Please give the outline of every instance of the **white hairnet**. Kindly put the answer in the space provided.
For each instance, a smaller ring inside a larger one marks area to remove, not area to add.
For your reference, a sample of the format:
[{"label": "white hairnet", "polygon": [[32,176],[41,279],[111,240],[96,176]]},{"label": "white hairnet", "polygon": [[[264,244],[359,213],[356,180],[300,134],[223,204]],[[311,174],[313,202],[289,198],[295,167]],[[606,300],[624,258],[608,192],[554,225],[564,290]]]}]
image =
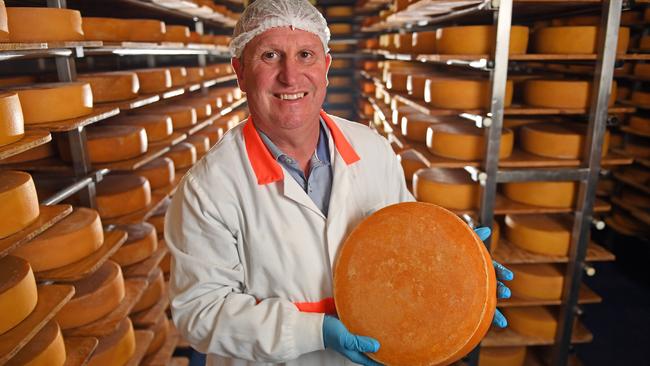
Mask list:
[{"label": "white hairnet", "polygon": [[327,44],[330,38],[330,32],[327,26],[327,22],[320,12],[311,4],[306,0],[257,0],[245,9],[241,17],[235,27],[233,34],[233,38],[230,44],[230,50],[233,57],[240,57],[247,43],[258,35],[272,28],[281,27],[290,27],[313,33],[318,36],[323,44],[325,52],[329,51]]}]

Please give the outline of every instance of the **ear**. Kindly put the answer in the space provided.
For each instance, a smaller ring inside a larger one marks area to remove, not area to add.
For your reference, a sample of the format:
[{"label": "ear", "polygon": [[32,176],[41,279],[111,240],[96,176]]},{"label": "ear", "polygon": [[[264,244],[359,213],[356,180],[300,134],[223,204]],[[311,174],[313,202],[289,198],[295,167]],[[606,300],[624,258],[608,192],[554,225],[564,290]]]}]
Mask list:
[{"label": "ear", "polygon": [[330,53],[327,53],[326,56],[326,78],[327,84],[325,85],[329,85],[328,75],[332,60],[332,57]]},{"label": "ear", "polygon": [[246,93],[245,87],[244,76],[243,68],[243,64],[240,59],[241,58],[237,58],[233,57],[232,59],[231,57],[231,64],[237,76],[237,80],[239,88],[243,91],[242,92]]}]

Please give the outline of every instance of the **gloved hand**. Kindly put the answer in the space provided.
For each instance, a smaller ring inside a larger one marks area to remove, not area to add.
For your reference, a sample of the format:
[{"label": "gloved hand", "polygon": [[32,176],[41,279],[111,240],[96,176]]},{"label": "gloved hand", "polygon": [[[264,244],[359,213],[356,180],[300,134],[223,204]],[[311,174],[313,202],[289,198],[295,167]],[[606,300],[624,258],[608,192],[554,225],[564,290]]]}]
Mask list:
[{"label": "gloved hand", "polygon": [[[504,266],[493,260],[493,266],[494,266],[497,279],[497,298],[502,299],[510,298],[511,292],[509,288],[504,285],[501,281],[509,281],[514,278],[514,274]],[[497,308],[492,323],[501,328],[507,327],[507,320]],[[491,234],[490,228],[485,227],[479,227],[474,230],[481,240],[487,239]]]},{"label": "gloved hand", "polygon": [[379,342],[373,338],[351,334],[339,319],[331,316],[326,315],[324,318],[322,331],[323,333],[324,346],[341,354],[352,362],[367,366],[383,366],[372,360],[365,355],[364,352],[377,352],[380,346]]}]

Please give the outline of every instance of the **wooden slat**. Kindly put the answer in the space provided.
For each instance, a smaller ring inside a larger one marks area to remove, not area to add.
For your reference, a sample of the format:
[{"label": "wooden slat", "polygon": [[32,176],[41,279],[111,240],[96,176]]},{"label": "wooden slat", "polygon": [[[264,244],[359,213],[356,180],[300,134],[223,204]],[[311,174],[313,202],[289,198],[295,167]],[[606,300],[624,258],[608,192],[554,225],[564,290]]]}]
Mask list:
[{"label": "wooden slat", "polygon": [[119,114],[119,109],[117,108],[95,107],[91,113],[85,116],[61,121],[51,122],[38,124],[26,125],[25,130],[36,129],[42,129],[54,132],[64,132],[69,131],[92,124]]},{"label": "wooden slat", "polygon": [[64,174],[67,176],[72,176],[74,172],[72,166],[67,164],[57,157],[50,157],[47,158],[19,163],[0,165],[0,170],[17,170],[33,172],[38,172],[57,173]]},{"label": "wooden slat", "polygon": [[49,131],[36,129],[34,130],[27,130],[24,135],[20,140],[10,144],[2,146],[0,146],[0,160],[8,158],[49,142],[53,139]]},{"label": "wooden slat", "polygon": [[163,258],[167,252],[167,248],[165,247],[164,243],[159,243],[158,249],[148,258],[141,262],[127,266],[122,268],[123,274],[125,278],[136,278],[149,279],[153,273],[158,267]]},{"label": "wooden slat", "polygon": [[[523,264],[546,263],[568,263],[569,258],[566,256],[553,256],[535,253],[524,250],[511,243],[504,238],[501,238],[497,249],[493,254],[493,258],[499,262],[505,264]],[[615,260],[614,254],[592,241],[587,247],[587,251],[585,259],[588,262],[594,262],[611,261]]]},{"label": "wooden slat", "polygon": [[[554,305],[558,305],[562,304],[562,299],[552,300],[546,300],[529,298],[519,297],[514,293],[510,299],[499,299],[497,305],[499,307],[520,307],[531,306]],[[578,300],[578,304],[592,304],[601,302],[603,299],[587,286],[582,284],[579,290]]]},{"label": "wooden slat", "polygon": [[141,362],[144,357],[147,350],[150,344],[154,337],[154,333],[152,331],[144,330],[135,330],[136,349],[134,354],[125,366],[138,366]]},{"label": "wooden slat", "polygon": [[121,110],[131,110],[139,108],[160,101],[160,96],[156,94],[150,95],[140,95],[137,97],[129,100],[116,102],[104,103],[99,103],[95,106],[99,107],[114,108],[118,108]]},{"label": "wooden slat", "polygon": [[143,360],[142,365],[149,366],[166,366],[170,361],[172,357],[173,353],[180,338],[180,336],[177,330],[170,321],[169,330],[165,342],[161,348],[156,352],[148,356]]},{"label": "wooden slat", "polygon": [[[531,346],[552,345],[556,341],[552,338],[530,337],[519,334],[510,328],[506,328],[502,330],[497,330],[491,329],[481,343],[481,345],[487,347],[496,346],[500,347],[507,346]],[[588,343],[592,341],[593,336],[589,330],[584,327],[579,321],[574,328],[572,343]]]},{"label": "wooden slat", "polygon": [[0,258],[8,254],[19,246],[28,242],[63,219],[71,213],[72,213],[72,205],[58,205],[48,206],[40,205],[40,214],[36,221],[26,228],[15,234],[0,240]]},{"label": "wooden slat", "polygon": [[85,366],[98,344],[98,339],[93,337],[65,337],[64,339],[66,355],[66,360],[64,366]]}]

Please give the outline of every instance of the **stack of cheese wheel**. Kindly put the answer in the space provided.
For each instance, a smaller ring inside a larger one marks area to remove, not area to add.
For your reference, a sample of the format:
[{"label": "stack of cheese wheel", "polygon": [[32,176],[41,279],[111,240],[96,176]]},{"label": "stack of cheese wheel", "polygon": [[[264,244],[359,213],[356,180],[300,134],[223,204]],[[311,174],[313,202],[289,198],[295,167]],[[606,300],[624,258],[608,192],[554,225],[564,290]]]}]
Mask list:
[{"label": "stack of cheese wheel", "polygon": [[90,84],[81,82],[73,82],[65,83],[49,83],[15,87],[8,89],[17,94],[21,105],[25,124],[35,124],[65,120],[79,117],[90,114],[93,108],[93,97]]},{"label": "stack of cheese wheel", "polygon": [[[462,160],[479,160],[485,155],[485,139],[484,135],[485,131],[475,126],[472,122],[466,120],[453,123],[440,123],[429,126],[427,130],[426,143],[428,150],[433,154],[448,158]],[[503,128],[502,132],[499,153],[499,159],[505,159],[511,155],[514,143],[514,134],[512,130]]]},{"label": "stack of cheese wheel", "polygon": [[149,182],[152,190],[163,188],[172,184],[175,178],[175,170],[174,163],[170,158],[160,157],[148,163],[136,170],[136,174],[145,177]]},{"label": "stack of cheese wheel", "polygon": [[17,43],[46,42],[84,41],[84,36],[82,25],[82,19],[79,11],[59,8],[21,7],[6,7],[8,23],[9,35],[9,41]]},{"label": "stack of cheese wheel", "polygon": [[209,151],[210,147],[210,141],[209,137],[200,135],[193,135],[188,137],[185,141],[191,144],[195,147],[197,155],[197,160],[203,157]]},{"label": "stack of cheese wheel", "polygon": [[137,97],[140,87],[137,74],[133,72],[106,72],[102,73],[81,74],[76,78],[80,81],[89,83],[91,88],[94,102],[98,103],[119,101],[131,99]]},{"label": "stack of cheese wheel", "polygon": [[[455,77],[441,77],[429,77],[426,82],[425,93],[425,102],[429,103],[432,107],[444,109],[478,109],[490,107],[490,97],[491,93],[489,80],[483,78]],[[513,82],[508,80],[506,86],[506,93],[503,106],[507,107],[511,105],[513,93]]]},{"label": "stack of cheese wheel", "polygon": [[164,38],[164,42],[188,43],[190,40],[190,31],[189,27],[180,25],[166,25],[166,30]]},{"label": "stack of cheese wheel", "polygon": [[148,358],[153,356],[164,344],[167,335],[169,331],[169,322],[167,317],[164,312],[160,314],[158,319],[154,325],[148,329],[154,333],[154,337],[145,353],[145,358],[143,363],[147,365]]},{"label": "stack of cheese wheel", "polygon": [[85,40],[90,41],[97,41],[120,42],[129,40],[130,29],[131,23],[124,19],[97,17],[82,17],[82,24]]},{"label": "stack of cheese wheel", "polygon": [[[106,163],[127,160],[137,157],[147,152],[148,146],[148,142],[146,130],[142,127],[138,126],[118,125],[107,125],[103,126],[94,126],[87,128],[87,149],[89,158],[92,163]],[[65,139],[59,140],[59,152],[62,159],[68,162],[72,160],[70,153],[70,149]]]},{"label": "stack of cheese wheel", "polygon": [[416,113],[403,115],[400,120],[401,130],[402,135],[407,139],[411,141],[425,143],[429,126],[440,123],[453,123],[457,122],[461,123],[467,120],[454,116],[435,116],[421,113]]},{"label": "stack of cheese wheel", "polygon": [[190,106],[194,108],[197,116],[197,120],[201,121],[212,115],[213,111],[212,106],[213,101],[214,103],[214,98],[205,98],[196,97],[183,100],[178,103],[180,105]]},{"label": "stack of cheese wheel", "polygon": [[139,300],[134,306],[131,311],[131,315],[151,308],[162,299],[165,291],[165,284],[163,272],[157,267],[153,272],[147,288],[142,295]]},{"label": "stack of cheese wheel", "polygon": [[398,159],[401,165],[404,172],[405,179],[407,182],[411,182],[416,171],[423,169],[428,167],[426,160],[419,155],[416,151],[409,149],[401,152],[397,154]]},{"label": "stack of cheese wheel", "polygon": [[[583,124],[573,123],[537,123],[525,125],[519,129],[520,137],[519,143],[522,149],[533,154],[546,157],[565,159],[580,159],[584,154],[584,147],[587,130],[587,126]],[[610,135],[607,131],[604,136],[602,148],[602,157],[608,153]]]},{"label": "stack of cheese wheel", "polygon": [[104,235],[101,221],[97,211],[86,208],[76,208],[70,215],[27,243],[14,250],[13,255],[23,258],[29,262],[35,272],[39,272],[62,267],[80,260],[88,256],[100,248],[104,242]]},{"label": "stack of cheese wheel", "polygon": [[505,196],[514,201],[525,204],[542,207],[563,208],[570,208],[574,206],[577,192],[577,182],[517,182],[515,183],[507,183],[503,184],[503,192]]},{"label": "stack of cheese wheel", "polygon": [[99,213],[102,218],[114,218],[133,213],[146,208],[151,202],[151,189],[147,179],[136,175],[122,174],[112,174],[104,177],[102,181],[97,186],[97,195],[96,200]]},{"label": "stack of cheese wheel", "polygon": [[479,202],[480,186],[475,182],[473,182],[469,174],[462,169],[436,168],[419,169],[413,176],[413,191],[415,198],[419,201],[432,203],[449,209],[462,210],[467,210],[475,208]]},{"label": "stack of cheese wheel", "polygon": [[173,126],[171,117],[164,114],[137,114],[139,115],[124,116],[120,116],[106,120],[104,123],[113,126],[123,126],[140,127],[144,128],[148,142],[155,142],[163,140],[172,135],[173,131]]},{"label": "stack of cheese wheel", "polygon": [[187,71],[185,67],[172,67],[168,68],[170,72],[172,83],[172,87],[180,87],[184,86],[187,82]]},{"label": "stack of cheese wheel", "polygon": [[158,234],[160,239],[162,239],[164,232],[164,220],[167,209],[171,201],[168,197],[163,202],[154,212],[147,220],[148,223],[154,226]]},{"label": "stack of cheese wheel", "polygon": [[24,345],[17,354],[10,359],[8,364],[13,365],[37,365],[60,366],[64,365],[67,357],[66,353],[66,349],[60,326],[54,321],[50,321],[44,325],[42,329],[31,338],[29,342]]},{"label": "stack of cheese wheel", "polygon": [[188,169],[197,162],[197,151],[194,145],[186,142],[181,142],[171,148],[169,152],[164,155],[171,159],[174,163],[176,170]]},{"label": "stack of cheese wheel", "polygon": [[511,329],[518,333],[526,336],[540,338],[550,340],[554,339],[557,328],[557,317],[556,313],[547,307],[539,306],[532,306],[530,307],[507,307],[502,309],[503,314],[508,320],[508,324]]},{"label": "stack of cheese wheel", "polygon": [[148,223],[144,222],[135,224],[120,226],[119,229],[126,231],[128,235],[127,240],[110,258],[121,266],[127,266],[141,262],[148,258],[157,250],[158,246],[157,232],[154,226]]},{"label": "stack of cheese wheel", "polygon": [[511,214],[505,216],[505,235],[510,243],[529,252],[546,255],[555,256],[567,256],[570,245],[573,221],[573,217],[568,214],[557,214],[549,215],[539,214],[517,215]]},{"label": "stack of cheese wheel", "polygon": [[629,127],[637,131],[643,132],[647,134],[650,134],[650,118],[645,118],[638,115],[635,115],[630,117],[629,122]]},{"label": "stack of cheese wheel", "polygon": [[434,54],[437,52],[436,47],[436,31],[426,31],[424,32],[416,32],[412,34],[411,39],[411,52],[414,54]]},{"label": "stack of cheese wheel", "polygon": [[172,87],[172,77],[169,69],[165,68],[155,68],[153,69],[144,69],[132,70],[137,74],[140,85],[140,93],[148,94],[164,92],[165,91]]},{"label": "stack of cheese wheel", "polygon": [[140,42],[160,42],[164,41],[166,30],[166,26],[164,22],[158,20],[148,19],[129,19],[126,21],[130,24],[128,26],[130,30],[129,35],[129,41]]},{"label": "stack of cheese wheel", "polygon": [[130,319],[126,316],[118,325],[114,331],[100,338],[96,349],[92,354],[88,364],[90,366],[121,365],[125,365],[134,354],[136,347],[134,330]]},{"label": "stack of cheese wheel", "polygon": [[523,366],[526,356],[526,346],[516,346],[514,347],[481,347],[479,357],[479,366]]},{"label": "stack of cheese wheel", "polygon": [[11,255],[0,258],[0,311],[4,314],[0,318],[0,335],[2,335],[19,324],[29,316],[36,306],[38,300],[37,289],[33,272],[28,262],[20,258]]},{"label": "stack of cheese wheel", "polygon": [[[524,85],[523,97],[525,104],[537,107],[556,108],[585,109],[590,105],[592,88],[593,83],[589,81],[573,80],[548,80],[527,80]],[[617,92],[617,85],[615,81],[612,84],[611,97],[608,104],[611,108],[615,101]]]},{"label": "stack of cheese wheel", "polygon": [[40,214],[40,210],[35,186],[32,177],[27,173],[16,171],[0,171],[0,203],[0,218],[0,239],[4,239],[21,231],[37,220]]},{"label": "stack of cheese wheel", "polygon": [[24,119],[21,106],[18,95],[14,93],[0,93],[0,147],[13,143],[21,139],[24,135]]},{"label": "stack of cheese wheel", "polygon": [[[483,25],[475,25],[471,26],[458,26],[441,28],[436,31],[436,51],[440,54],[467,55],[482,55],[491,54],[494,52],[496,36],[496,27]],[[509,54],[523,54],[527,52],[529,29],[524,26],[512,26],[510,31]]]},{"label": "stack of cheese wheel", "polygon": [[171,269],[171,255],[168,251],[161,261],[159,265],[159,266],[163,272],[166,281],[170,281],[169,280]]},{"label": "stack of cheese wheel", "polygon": [[173,129],[176,130],[193,126],[198,122],[196,109],[187,105],[183,105],[169,104],[171,105],[159,106],[143,111],[143,114],[155,113],[156,114],[163,114],[169,116],[172,121]]},{"label": "stack of cheese wheel", "polygon": [[[533,44],[533,52],[537,53],[554,54],[594,54],[597,52],[598,26],[553,26],[540,28],[536,30]],[[627,52],[630,38],[630,29],[626,27],[620,27],[617,48],[617,53],[622,54]]]},{"label": "stack of cheese wheel", "polygon": [[38,146],[16,155],[14,155],[8,158],[0,160],[0,165],[12,164],[16,164],[43,159],[56,155],[54,144],[51,140],[50,142]]},{"label": "stack of cheese wheel", "polygon": [[508,286],[511,290],[513,295],[519,298],[527,298],[547,300],[559,300],[562,296],[564,280],[564,272],[562,267],[557,264],[548,264],[539,263],[535,264],[511,264],[507,267],[514,273],[514,277],[512,281],[508,282]]},{"label": "stack of cheese wheel", "polygon": [[199,83],[203,81],[205,77],[205,72],[203,67],[188,67],[186,68],[187,74],[187,81],[190,83]]}]

